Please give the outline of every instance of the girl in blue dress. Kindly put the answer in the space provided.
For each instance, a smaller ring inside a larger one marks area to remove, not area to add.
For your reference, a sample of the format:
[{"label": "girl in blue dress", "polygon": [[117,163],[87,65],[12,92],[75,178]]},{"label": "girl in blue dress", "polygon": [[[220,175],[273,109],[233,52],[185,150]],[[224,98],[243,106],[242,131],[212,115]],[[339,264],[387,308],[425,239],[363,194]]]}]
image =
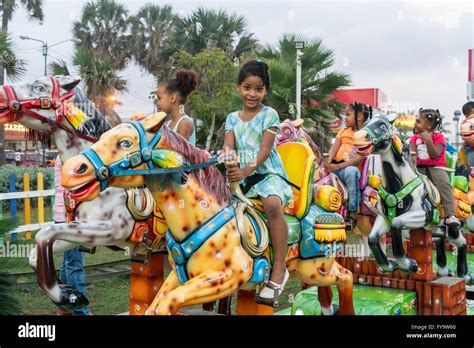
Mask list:
[{"label": "girl in blue dress", "polygon": [[281,294],[288,279],[289,275],[285,262],[287,249],[288,229],[282,208],[286,204],[292,199],[292,190],[287,182],[287,178],[282,161],[276,149],[275,138],[280,128],[280,122],[278,114],[275,110],[268,106],[263,105],[262,102],[269,88],[269,82],[268,65],[262,61],[252,60],[243,65],[238,75],[237,88],[243,103],[242,110],[235,111],[227,116],[225,127],[224,151],[225,155],[237,150],[239,166],[228,169],[227,174],[229,181],[242,183],[246,197],[260,197],[263,203],[265,212],[269,222],[274,256],[274,261],[270,280],[259,294],[257,301],[273,305]]}]

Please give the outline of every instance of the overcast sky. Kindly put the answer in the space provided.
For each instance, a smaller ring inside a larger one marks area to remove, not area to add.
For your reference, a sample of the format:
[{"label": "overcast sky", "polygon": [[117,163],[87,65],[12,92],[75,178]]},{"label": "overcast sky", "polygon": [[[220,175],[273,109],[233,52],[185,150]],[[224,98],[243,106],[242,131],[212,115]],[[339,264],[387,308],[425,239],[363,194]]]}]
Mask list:
[{"label": "overcast sky", "polygon": [[[351,75],[353,87],[359,88],[374,87],[380,88],[387,96],[392,105],[402,111],[422,107],[439,108],[442,113],[451,118],[454,110],[459,109],[466,100],[467,66],[468,49],[474,47],[474,1],[342,1],[334,0],[328,1],[236,0],[198,0],[192,1],[175,0],[171,1],[148,1],[160,4],[172,4],[174,11],[181,15],[186,15],[199,6],[214,9],[222,9],[239,14],[247,19],[248,28],[263,43],[274,43],[285,33],[299,33],[311,38],[321,38],[326,46],[334,51],[336,61],[334,69]],[[79,0],[44,0],[45,21],[42,25],[26,21],[25,11],[18,11],[10,24],[10,33],[21,58],[25,59],[28,65],[27,78],[41,76],[45,70],[39,42],[19,40],[19,35],[27,35],[53,44],[72,37],[72,22],[80,18],[81,10],[87,1]],[[152,105],[147,99],[147,95],[154,87],[152,78],[134,66],[130,66],[122,74],[128,81],[129,92],[121,97],[123,104],[118,110],[122,117],[141,111],[146,112],[152,111]],[[65,43],[50,49],[50,60],[62,59],[71,60],[73,43]],[[147,1],[123,1],[131,14],[137,12]]]}]

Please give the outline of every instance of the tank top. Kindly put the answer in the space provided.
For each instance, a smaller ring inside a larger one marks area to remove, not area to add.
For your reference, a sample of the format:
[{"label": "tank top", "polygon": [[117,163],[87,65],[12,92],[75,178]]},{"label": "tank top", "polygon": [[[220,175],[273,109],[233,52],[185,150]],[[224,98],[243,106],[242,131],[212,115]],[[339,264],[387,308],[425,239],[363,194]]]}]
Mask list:
[{"label": "tank top", "polygon": [[[194,123],[192,118],[186,114],[180,118],[172,130],[177,133],[178,132],[178,128],[180,124],[183,119],[187,119],[190,120],[193,125],[193,131],[188,141],[194,145],[196,145],[196,132]],[[166,124],[168,127],[172,120],[170,120],[166,122]]]}]

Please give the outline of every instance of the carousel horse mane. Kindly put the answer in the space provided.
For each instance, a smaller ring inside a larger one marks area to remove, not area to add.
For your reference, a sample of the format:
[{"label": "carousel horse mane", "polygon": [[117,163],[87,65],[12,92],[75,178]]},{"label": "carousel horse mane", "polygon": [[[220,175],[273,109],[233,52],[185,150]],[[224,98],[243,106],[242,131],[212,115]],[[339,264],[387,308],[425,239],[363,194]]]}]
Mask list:
[{"label": "carousel horse mane", "polygon": [[102,113],[98,110],[93,102],[87,98],[82,87],[78,86],[75,89],[74,100],[74,104],[82,111],[86,114],[87,118],[85,122],[81,125],[79,131],[86,135],[96,139],[99,139],[101,135],[112,128],[110,124]]},{"label": "carousel horse mane", "polygon": [[[224,178],[216,166],[210,166],[208,167],[194,170],[188,174],[193,176],[198,182],[201,187],[210,194],[215,195],[219,203],[230,201],[231,195],[230,191],[226,183]],[[161,145],[175,150],[181,154],[189,164],[195,164],[204,163],[209,160],[209,156],[207,152],[198,148],[193,145],[180,135],[171,130],[166,125],[162,125],[162,129],[164,141]],[[173,174],[155,178],[153,176],[147,177],[147,186],[171,189],[176,183],[176,175]]]},{"label": "carousel horse mane", "polygon": [[396,132],[394,132],[391,140],[392,144],[391,149],[394,156],[395,161],[398,165],[403,166],[407,164],[413,169],[411,165],[411,161],[410,158],[408,145],[405,142],[404,143]]}]

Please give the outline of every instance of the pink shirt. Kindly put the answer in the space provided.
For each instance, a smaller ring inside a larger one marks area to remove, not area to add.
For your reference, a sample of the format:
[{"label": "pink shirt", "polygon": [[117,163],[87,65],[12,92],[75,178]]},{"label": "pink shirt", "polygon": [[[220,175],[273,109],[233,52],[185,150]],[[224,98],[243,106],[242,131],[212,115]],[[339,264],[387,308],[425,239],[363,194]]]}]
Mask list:
[{"label": "pink shirt", "polygon": [[61,184],[62,178],[61,170],[62,168],[62,164],[59,156],[57,156],[54,169],[55,171],[54,179],[55,185],[55,201],[53,207],[53,214],[55,222],[66,222],[66,213],[64,201],[64,188]]},{"label": "pink shirt", "polygon": [[445,159],[446,151],[446,141],[442,133],[436,132],[435,131],[432,135],[433,144],[440,144],[444,145],[443,149],[439,157],[435,159],[431,159],[429,155],[427,147],[425,141],[417,134],[413,135],[410,141],[411,144],[415,144],[417,149],[417,165],[423,165],[432,167],[439,166],[446,167],[446,157]]}]

